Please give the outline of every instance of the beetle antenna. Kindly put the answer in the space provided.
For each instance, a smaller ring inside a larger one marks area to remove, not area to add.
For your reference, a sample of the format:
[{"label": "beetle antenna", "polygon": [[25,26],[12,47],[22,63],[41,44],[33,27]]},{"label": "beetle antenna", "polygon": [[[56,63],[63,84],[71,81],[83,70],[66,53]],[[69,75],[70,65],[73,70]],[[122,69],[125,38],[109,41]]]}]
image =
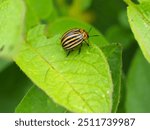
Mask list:
[{"label": "beetle antenna", "polygon": [[92,35],[88,37],[94,37],[99,36],[101,35]]},{"label": "beetle antenna", "polygon": [[91,26],[88,32],[89,34],[90,32],[92,29],[92,28]]},{"label": "beetle antenna", "polygon": [[[99,35],[90,35],[90,37],[101,36]],[[91,26],[88,32],[89,34],[90,32],[92,29],[92,28]]]}]

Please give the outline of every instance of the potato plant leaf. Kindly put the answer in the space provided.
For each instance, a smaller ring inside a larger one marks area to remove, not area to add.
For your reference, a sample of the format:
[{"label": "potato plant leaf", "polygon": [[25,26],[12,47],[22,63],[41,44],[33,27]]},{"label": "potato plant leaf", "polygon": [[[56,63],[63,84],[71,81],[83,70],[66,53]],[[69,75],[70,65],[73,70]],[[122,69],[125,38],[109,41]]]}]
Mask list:
[{"label": "potato plant leaf", "polygon": [[136,39],[137,40],[140,47],[146,59],[150,62],[150,43],[149,45],[150,37],[150,2],[147,0],[141,1],[141,3],[139,4],[135,4],[130,0],[125,0],[126,2],[129,6],[128,5],[128,10],[127,10],[129,22],[132,30]]},{"label": "potato plant leaf", "polygon": [[56,104],[40,89],[34,85],[33,84],[31,88],[19,104],[16,109],[15,112],[20,113],[35,113],[35,112],[37,113],[42,112],[46,113],[46,112],[50,113],[54,113],[58,112],[58,113],[62,112],[66,112],[66,110],[62,107],[57,104]]},{"label": "potato plant leaf", "polygon": [[8,63],[3,70],[0,70],[0,111],[3,112],[14,112],[14,111],[16,107],[27,91],[31,85],[32,84],[28,78],[21,72],[15,63]]},{"label": "potato plant leaf", "polygon": [[111,112],[112,106],[112,96],[113,86],[110,69],[106,58],[101,50],[97,45],[93,44],[92,39],[90,41],[90,47],[86,46],[86,44],[83,45],[82,49],[80,54],[78,54],[78,50],[74,50],[67,58],[66,51],[62,47],[60,42],[61,34],[59,33],[48,39],[44,34],[44,26],[40,25],[29,31],[26,42],[17,57],[15,57],[15,60],[18,65],[35,84],[45,92],[48,96],[52,98],[53,101],[60,105],[64,107],[68,110],[72,112]]},{"label": "potato plant leaf", "polygon": [[150,108],[150,104],[149,102],[150,96],[149,91],[150,93],[150,65],[145,59],[140,50],[138,50],[131,65],[127,78],[126,87],[127,90],[126,95],[126,102],[125,104],[126,112],[149,112]]},{"label": "potato plant leaf", "polygon": [[23,24],[24,20],[25,8],[23,0],[0,0],[0,57],[11,58],[16,53],[18,46],[20,46],[22,42],[23,32],[24,27]]},{"label": "potato plant leaf", "polygon": [[122,49],[120,45],[118,44],[110,44],[110,45],[103,47],[102,50],[105,55],[107,58],[110,68],[112,75],[113,82],[114,86],[113,91],[113,101],[112,112],[116,112],[118,108],[118,105],[120,101],[120,97],[121,83],[122,66]]},{"label": "potato plant leaf", "polygon": [[[17,105],[16,112],[53,112],[67,112],[67,110],[66,110],[57,104],[52,101],[44,92],[37,87],[33,86],[25,96],[18,106]],[[122,53],[121,53],[122,51],[121,46],[117,44],[113,44],[106,46],[102,48],[102,50],[107,58],[107,59],[109,63],[112,74],[113,83],[114,83],[113,99],[113,103],[112,112],[116,112],[117,110],[120,99],[120,95],[121,79],[121,71],[122,63],[121,65],[122,57],[121,59]],[[43,107],[44,105],[44,109]]]}]

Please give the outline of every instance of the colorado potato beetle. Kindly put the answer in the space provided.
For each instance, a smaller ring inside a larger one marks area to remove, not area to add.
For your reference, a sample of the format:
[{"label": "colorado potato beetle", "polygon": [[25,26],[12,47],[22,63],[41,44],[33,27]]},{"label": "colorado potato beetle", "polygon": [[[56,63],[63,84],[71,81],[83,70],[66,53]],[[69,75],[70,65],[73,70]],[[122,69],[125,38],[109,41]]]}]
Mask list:
[{"label": "colorado potato beetle", "polygon": [[[79,45],[80,45],[79,49],[79,53],[80,53],[82,45],[83,41],[84,42],[89,46],[88,42],[86,41],[89,37],[89,34],[87,34],[91,31],[91,27],[90,29],[87,33],[84,29],[83,29],[76,28],[72,29],[64,33],[61,39],[61,43],[63,48],[68,51],[67,57],[72,50],[73,52],[73,49]],[[94,36],[99,36],[97,35],[91,35]]]}]

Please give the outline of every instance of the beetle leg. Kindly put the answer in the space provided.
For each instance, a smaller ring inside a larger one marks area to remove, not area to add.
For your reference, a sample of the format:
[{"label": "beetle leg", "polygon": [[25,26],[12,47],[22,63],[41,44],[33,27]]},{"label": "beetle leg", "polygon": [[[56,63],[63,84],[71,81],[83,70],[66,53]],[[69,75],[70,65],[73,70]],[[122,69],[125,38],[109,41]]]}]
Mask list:
[{"label": "beetle leg", "polygon": [[71,51],[68,51],[68,52],[66,56],[68,57]]},{"label": "beetle leg", "polygon": [[88,47],[89,45],[89,44],[85,39],[84,41],[87,45]]},{"label": "beetle leg", "polygon": [[73,49],[70,50],[69,49],[66,56],[68,57],[71,51],[72,53]]},{"label": "beetle leg", "polygon": [[78,54],[80,54],[82,45],[82,42],[81,45],[80,45]]}]

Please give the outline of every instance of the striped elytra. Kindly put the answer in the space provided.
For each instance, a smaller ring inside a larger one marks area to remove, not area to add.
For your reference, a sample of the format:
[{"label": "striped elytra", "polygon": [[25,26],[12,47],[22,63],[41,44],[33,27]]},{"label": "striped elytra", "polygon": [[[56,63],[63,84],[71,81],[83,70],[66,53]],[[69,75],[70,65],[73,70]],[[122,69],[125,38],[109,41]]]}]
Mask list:
[{"label": "striped elytra", "polygon": [[[89,37],[88,33],[83,29],[82,29],[74,28],[76,29],[72,29],[63,34],[62,38],[61,39],[62,47],[66,50],[70,51],[69,52],[73,50],[76,46],[81,45],[82,47],[82,42],[85,41],[87,44],[88,46],[88,44],[85,40],[87,40]],[[80,53],[81,48],[81,46],[79,51]]]}]

